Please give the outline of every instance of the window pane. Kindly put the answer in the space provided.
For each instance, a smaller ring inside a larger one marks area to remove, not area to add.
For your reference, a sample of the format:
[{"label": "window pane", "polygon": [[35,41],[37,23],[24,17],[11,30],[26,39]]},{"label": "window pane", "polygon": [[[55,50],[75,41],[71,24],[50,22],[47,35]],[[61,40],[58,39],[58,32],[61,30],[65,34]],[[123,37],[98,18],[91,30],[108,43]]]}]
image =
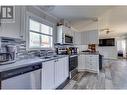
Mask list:
[{"label": "window pane", "polygon": [[41,25],[41,31],[42,33],[52,35],[52,27],[42,24]]},{"label": "window pane", "polygon": [[40,23],[30,19],[30,27],[29,25],[30,28],[28,29],[35,31],[40,32]]},{"label": "window pane", "polygon": [[32,32],[30,32],[30,38],[29,36],[30,40],[29,38],[30,44],[30,48],[36,48],[40,47],[40,35],[36,33]]},{"label": "window pane", "polygon": [[42,38],[41,43],[41,47],[52,47],[52,37],[51,36],[41,35],[41,40]]}]

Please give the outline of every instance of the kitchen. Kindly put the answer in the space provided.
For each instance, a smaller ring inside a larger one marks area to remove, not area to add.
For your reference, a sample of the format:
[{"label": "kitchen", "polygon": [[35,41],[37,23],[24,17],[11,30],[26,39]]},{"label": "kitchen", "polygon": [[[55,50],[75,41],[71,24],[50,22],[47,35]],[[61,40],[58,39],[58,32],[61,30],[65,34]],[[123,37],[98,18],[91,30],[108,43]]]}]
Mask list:
[{"label": "kitchen", "polygon": [[[106,34],[110,33],[110,30],[105,25],[99,29],[99,23],[101,23],[97,17],[94,17],[104,13],[102,12],[115,8],[112,6],[69,6],[10,6],[1,6],[1,10],[3,9],[9,8],[13,10],[13,18],[9,19],[1,19],[0,26],[0,89],[42,89],[76,89],[70,86],[76,86],[77,79],[78,82],[86,76],[92,75],[100,82],[99,78],[105,75],[104,71],[108,68],[110,64],[104,64],[105,62],[108,63],[111,59],[115,60],[117,57],[117,52],[112,53],[109,51],[116,51],[116,38],[108,37]],[[105,77],[106,82],[101,84],[106,85],[106,87],[94,88],[93,89],[111,89],[112,82],[110,78],[111,75],[109,71],[108,77]],[[77,89],[91,89],[91,87],[85,88],[82,82]],[[74,10],[78,10],[76,11],[81,13],[77,15],[76,16],[77,12],[71,13],[69,12]],[[89,15],[82,14],[81,10],[88,13]],[[72,16],[69,20],[73,21],[68,21],[67,17]],[[81,29],[80,25],[83,23],[83,26]],[[92,79],[89,79],[89,82],[92,82]],[[83,18],[85,22],[81,22]],[[65,10],[66,15],[63,15]],[[101,66],[104,65],[106,69]],[[104,34],[100,37],[101,33]],[[101,37],[105,35],[107,37]],[[101,83],[99,83],[98,87],[99,87]],[[81,84],[84,87],[80,87]],[[60,12],[62,9],[63,13]],[[91,11],[89,14],[88,10]],[[82,17],[82,15],[87,17]],[[80,17],[81,19],[77,21]],[[76,27],[79,25],[78,29]],[[83,31],[86,29],[85,33]],[[94,12],[96,9],[96,13]],[[107,58],[111,58],[110,60]],[[94,85],[88,84],[92,86]]]}]

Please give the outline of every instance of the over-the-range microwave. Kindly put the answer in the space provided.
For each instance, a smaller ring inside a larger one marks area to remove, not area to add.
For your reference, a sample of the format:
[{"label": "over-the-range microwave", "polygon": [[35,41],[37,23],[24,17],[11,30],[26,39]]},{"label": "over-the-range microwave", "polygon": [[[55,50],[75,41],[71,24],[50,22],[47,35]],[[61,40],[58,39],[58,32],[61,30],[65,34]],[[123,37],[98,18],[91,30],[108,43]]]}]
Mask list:
[{"label": "over-the-range microwave", "polygon": [[64,33],[63,44],[73,44],[73,36],[72,36],[65,34]]},{"label": "over-the-range microwave", "polygon": [[58,33],[57,31],[57,43],[64,44],[73,44],[73,36],[70,35],[62,32],[63,31],[59,31]]}]

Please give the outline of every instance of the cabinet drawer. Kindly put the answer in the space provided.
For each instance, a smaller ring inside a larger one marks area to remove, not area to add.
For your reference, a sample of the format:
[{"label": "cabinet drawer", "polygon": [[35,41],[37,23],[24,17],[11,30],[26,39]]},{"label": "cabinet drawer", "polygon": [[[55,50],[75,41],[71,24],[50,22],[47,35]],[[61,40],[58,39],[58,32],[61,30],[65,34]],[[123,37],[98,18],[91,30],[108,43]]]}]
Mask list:
[{"label": "cabinet drawer", "polygon": [[97,58],[98,60],[99,56],[97,55],[91,55],[88,57],[93,58]]}]

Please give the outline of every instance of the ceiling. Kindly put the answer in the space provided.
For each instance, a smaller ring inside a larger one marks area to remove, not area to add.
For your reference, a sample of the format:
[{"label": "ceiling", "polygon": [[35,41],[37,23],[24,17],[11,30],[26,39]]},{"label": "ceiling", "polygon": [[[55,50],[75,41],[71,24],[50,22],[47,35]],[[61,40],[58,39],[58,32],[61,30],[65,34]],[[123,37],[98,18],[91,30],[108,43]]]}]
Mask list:
[{"label": "ceiling", "polygon": [[59,18],[64,19],[71,21],[77,20],[76,21],[80,19],[88,20],[89,19],[98,17],[100,15],[113,6],[39,6],[42,10],[46,11],[54,16]]},{"label": "ceiling", "polygon": [[[60,19],[64,19],[70,22],[72,27],[81,32],[88,30],[91,30],[98,29],[98,22],[100,22],[99,24],[99,28],[101,29],[106,28],[110,28],[112,31],[107,36],[106,32],[101,31],[100,35],[103,37],[124,35],[127,34],[127,14],[126,9],[127,11],[127,6],[88,6],[84,5],[86,6],[39,6],[39,8],[49,13],[49,14],[54,16]],[[99,21],[97,21],[97,20],[99,17]],[[101,18],[103,19],[100,20],[100,18]]]},{"label": "ceiling", "polygon": [[85,30],[85,27],[92,23],[97,21],[97,18],[108,10],[112,8],[113,7],[115,6],[37,6],[44,11],[48,12],[49,14],[54,16],[60,19],[64,19],[70,22],[71,26],[76,29],[76,30],[81,32]]}]

